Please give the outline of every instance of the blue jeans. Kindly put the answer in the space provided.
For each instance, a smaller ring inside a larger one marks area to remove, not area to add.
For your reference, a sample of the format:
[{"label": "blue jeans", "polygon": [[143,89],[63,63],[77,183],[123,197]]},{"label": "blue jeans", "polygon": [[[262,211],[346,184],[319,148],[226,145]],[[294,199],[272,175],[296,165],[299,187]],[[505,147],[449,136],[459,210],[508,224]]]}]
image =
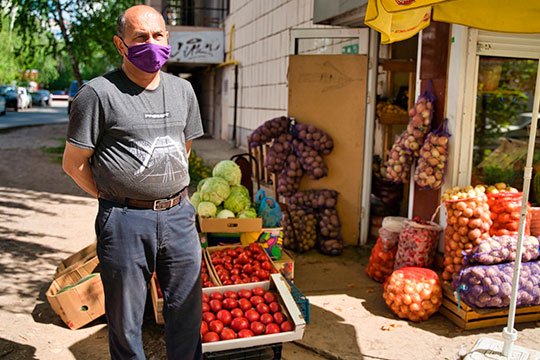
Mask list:
[{"label": "blue jeans", "polygon": [[195,209],[186,197],[178,205],[166,210],[138,209],[99,199],[99,209],[96,221],[97,249],[105,295],[105,306],[108,325],[110,351],[112,360],[145,359],[142,341],[142,327],[148,284],[155,270],[164,296],[165,337],[168,359],[197,360],[202,358],[200,330],[202,306],[201,273],[201,248],[195,225]]}]

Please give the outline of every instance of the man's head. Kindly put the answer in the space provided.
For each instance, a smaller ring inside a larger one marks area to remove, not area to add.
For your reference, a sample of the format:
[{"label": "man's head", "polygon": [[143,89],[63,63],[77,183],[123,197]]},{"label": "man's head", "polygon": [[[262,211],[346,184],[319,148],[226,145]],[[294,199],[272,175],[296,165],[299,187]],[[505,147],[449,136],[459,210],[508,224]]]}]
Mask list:
[{"label": "man's head", "polygon": [[151,43],[167,47],[168,43],[169,34],[166,30],[165,24],[163,18],[160,13],[150,6],[142,5],[136,5],[125,10],[119,17],[117,21],[117,34],[113,40],[121,56],[126,56],[128,52],[127,47],[134,45],[146,43]]}]

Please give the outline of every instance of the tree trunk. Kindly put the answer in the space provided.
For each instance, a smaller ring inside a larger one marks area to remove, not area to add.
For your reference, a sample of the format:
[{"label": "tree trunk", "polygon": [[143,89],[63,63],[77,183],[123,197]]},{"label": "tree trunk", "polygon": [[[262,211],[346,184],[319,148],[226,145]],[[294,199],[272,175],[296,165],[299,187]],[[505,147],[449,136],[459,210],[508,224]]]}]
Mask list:
[{"label": "tree trunk", "polygon": [[59,0],[55,0],[57,11],[57,17],[54,18],[60,28],[68,53],[74,76],[78,83],[79,88],[82,86],[83,82],[80,72],[79,63],[73,51],[67,32],[64,22],[62,12],[62,8]]}]

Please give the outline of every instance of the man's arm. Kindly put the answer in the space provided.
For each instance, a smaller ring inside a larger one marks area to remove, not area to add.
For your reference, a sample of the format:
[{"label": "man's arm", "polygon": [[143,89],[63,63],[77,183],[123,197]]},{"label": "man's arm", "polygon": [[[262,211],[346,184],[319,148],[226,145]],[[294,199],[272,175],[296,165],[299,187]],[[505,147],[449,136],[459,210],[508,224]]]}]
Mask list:
[{"label": "man's arm", "polygon": [[186,152],[189,159],[189,157],[190,153],[192,144],[192,140],[185,142],[186,150]]},{"label": "man's arm", "polygon": [[93,155],[93,151],[76,147],[68,142],[67,141],[63,157],[63,169],[76,183],[79,187],[97,199],[98,195],[98,191],[93,178],[93,174],[90,166],[89,159]]}]

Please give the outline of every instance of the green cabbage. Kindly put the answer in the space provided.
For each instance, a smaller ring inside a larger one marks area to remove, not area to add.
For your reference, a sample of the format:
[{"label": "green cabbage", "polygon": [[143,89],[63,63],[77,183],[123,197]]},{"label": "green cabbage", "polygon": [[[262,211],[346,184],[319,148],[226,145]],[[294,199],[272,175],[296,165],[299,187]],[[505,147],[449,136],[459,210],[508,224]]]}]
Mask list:
[{"label": "green cabbage", "polygon": [[214,203],[205,201],[203,201],[198,205],[197,212],[200,216],[205,217],[215,217],[217,209]]},{"label": "green cabbage", "polygon": [[200,192],[202,201],[209,201],[213,203],[217,206],[223,202],[230,194],[229,184],[223,178],[217,177],[210,177],[202,186]]},{"label": "green cabbage", "polygon": [[195,208],[196,209],[197,209],[201,201],[201,196],[199,192],[195,192],[190,198],[191,203],[192,203]]},{"label": "green cabbage", "polygon": [[219,212],[216,217],[219,218],[234,218],[235,216],[235,215],[232,211],[225,209]]},{"label": "green cabbage", "polygon": [[238,218],[255,218],[257,217],[257,213],[255,209],[253,208],[249,208],[244,210],[243,210],[238,213]]},{"label": "green cabbage", "polygon": [[230,188],[230,195],[240,192],[241,193],[248,198],[250,198],[250,194],[248,189],[244,186],[240,184],[236,185],[232,185]]},{"label": "green cabbage", "polygon": [[225,209],[227,209],[235,213],[237,213],[241,211],[242,210],[249,208],[251,205],[250,199],[240,192],[237,192],[232,194],[225,200],[224,205]]},{"label": "green cabbage", "polygon": [[216,164],[213,169],[212,174],[213,177],[220,177],[226,180],[231,185],[236,185],[240,184],[241,178],[241,171],[239,166],[234,162],[230,160],[223,160]]},{"label": "green cabbage", "polygon": [[199,183],[197,185],[197,192],[200,192],[202,187],[206,181],[207,181],[211,178],[210,177],[206,177],[208,178],[205,178],[199,181]]}]

